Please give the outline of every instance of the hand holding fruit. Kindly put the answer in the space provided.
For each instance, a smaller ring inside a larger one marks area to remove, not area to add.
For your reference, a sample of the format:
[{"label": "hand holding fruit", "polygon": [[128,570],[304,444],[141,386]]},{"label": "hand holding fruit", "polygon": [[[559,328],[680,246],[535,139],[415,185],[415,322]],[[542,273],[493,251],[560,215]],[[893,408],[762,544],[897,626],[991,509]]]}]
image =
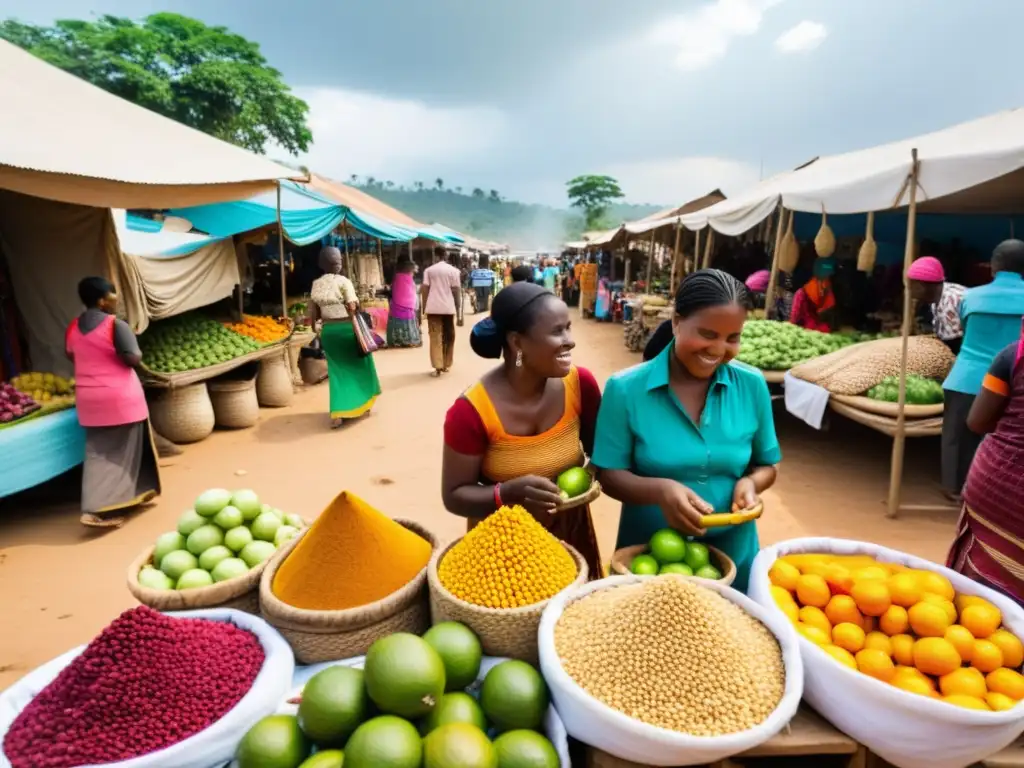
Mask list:
[{"label": "hand holding fruit", "polygon": [[738,512],[751,509],[756,506],[759,500],[755,483],[751,477],[742,477],[737,482],[734,489],[732,510]]},{"label": "hand holding fruit", "polygon": [[714,510],[709,504],[691,489],[677,482],[670,480],[665,480],[661,486],[660,499],[658,503],[661,508],[669,527],[691,535],[700,536],[704,531],[701,521],[704,515],[711,514]]},{"label": "hand holding fruit", "polygon": [[502,503],[507,506],[520,505],[543,522],[546,517],[563,501],[558,486],[549,479],[534,475],[528,475],[507,482],[501,483],[499,489]]}]

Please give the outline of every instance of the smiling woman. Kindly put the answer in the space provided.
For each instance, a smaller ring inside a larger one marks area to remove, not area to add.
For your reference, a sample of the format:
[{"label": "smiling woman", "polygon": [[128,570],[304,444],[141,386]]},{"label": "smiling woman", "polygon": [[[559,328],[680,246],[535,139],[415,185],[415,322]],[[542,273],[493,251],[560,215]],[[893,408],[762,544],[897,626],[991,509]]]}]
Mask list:
[{"label": "smiling woman", "polygon": [[703,515],[754,507],[760,494],[774,483],[780,455],[767,384],[759,372],[731,361],[737,355],[747,310],[747,297],[744,285],[720,270],[699,270],[683,280],[676,296],[672,332],[648,362],[617,374],[609,380],[597,422],[593,463],[599,468],[604,493],[623,502],[616,549],[647,542],[656,531],[667,526],[698,538],[709,538],[736,562],[737,576],[733,586],[745,592],[751,563],[759,548],[754,521],[723,529],[704,529]]}]

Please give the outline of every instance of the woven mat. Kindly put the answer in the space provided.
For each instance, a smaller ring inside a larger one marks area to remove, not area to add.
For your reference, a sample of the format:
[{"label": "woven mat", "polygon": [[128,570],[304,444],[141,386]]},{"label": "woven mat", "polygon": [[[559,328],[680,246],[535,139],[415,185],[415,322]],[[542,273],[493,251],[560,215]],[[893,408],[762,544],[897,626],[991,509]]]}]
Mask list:
[{"label": "woven mat", "polygon": [[140,366],[140,377],[144,385],[150,387],[172,389],[179,388],[210,379],[238,368],[245,364],[278,354],[292,344],[292,333],[288,336],[281,340],[267,345],[257,350],[218,364],[193,370],[173,373],[166,373],[156,372],[146,367],[144,363]]},{"label": "woven mat", "polygon": [[[840,402],[833,397],[829,402],[829,406],[834,412],[891,437],[895,437],[897,419],[863,411]],[[906,419],[905,424],[905,437],[932,437],[941,435],[943,419],[939,418]]]},{"label": "woven mat", "polygon": [[[832,400],[868,413],[889,417],[895,419],[898,415],[898,403],[877,400],[863,396],[831,395]],[[944,403],[922,405],[906,404],[904,412],[907,419],[914,419],[942,417],[944,410]]]}]

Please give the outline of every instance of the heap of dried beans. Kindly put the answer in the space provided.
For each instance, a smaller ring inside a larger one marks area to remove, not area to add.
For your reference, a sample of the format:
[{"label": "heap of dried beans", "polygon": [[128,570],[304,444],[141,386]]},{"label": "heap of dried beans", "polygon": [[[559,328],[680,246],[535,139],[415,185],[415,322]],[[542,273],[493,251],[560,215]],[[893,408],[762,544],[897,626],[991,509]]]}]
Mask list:
[{"label": "heap of dried beans", "polygon": [[230,624],[200,619],[173,618],[143,606],[127,611],[114,621],[25,708],[10,727],[2,747],[13,768],[64,768],[129,760],[170,746],[209,727],[233,708],[250,689],[264,662],[264,651],[254,634]]}]

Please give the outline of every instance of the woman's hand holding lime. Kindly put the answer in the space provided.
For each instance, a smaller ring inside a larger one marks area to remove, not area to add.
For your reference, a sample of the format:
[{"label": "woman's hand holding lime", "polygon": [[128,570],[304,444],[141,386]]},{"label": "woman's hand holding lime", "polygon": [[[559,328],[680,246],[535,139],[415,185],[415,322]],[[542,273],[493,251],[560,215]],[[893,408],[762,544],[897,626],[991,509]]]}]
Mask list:
[{"label": "woman's hand holding lime", "polygon": [[672,528],[694,536],[702,536],[705,532],[701,522],[704,515],[712,513],[713,509],[709,504],[691,489],[677,482],[670,480],[665,480],[662,485],[659,503],[668,525]]},{"label": "woman's hand holding lime", "polygon": [[549,517],[551,512],[563,501],[559,487],[550,479],[534,475],[527,475],[507,482],[501,483],[499,491],[503,504],[522,506],[536,518],[543,522]]},{"label": "woman's hand holding lime", "polygon": [[743,477],[738,480],[734,488],[733,501],[733,511],[742,511],[751,509],[758,503],[759,499],[756,487],[752,478],[748,477]]}]

